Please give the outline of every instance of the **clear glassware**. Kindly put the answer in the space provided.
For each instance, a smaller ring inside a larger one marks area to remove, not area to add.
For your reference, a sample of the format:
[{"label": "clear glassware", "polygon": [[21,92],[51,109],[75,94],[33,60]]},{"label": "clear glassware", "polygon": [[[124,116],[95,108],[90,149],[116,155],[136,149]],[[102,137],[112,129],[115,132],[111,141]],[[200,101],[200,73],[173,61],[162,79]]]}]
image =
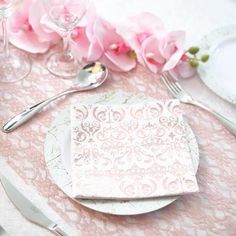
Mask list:
[{"label": "clear glassware", "polygon": [[30,73],[31,69],[31,60],[28,55],[28,54],[14,47],[13,46],[9,47],[9,42],[7,28],[7,21],[9,17],[13,14],[19,4],[20,4],[21,0],[0,0],[0,17],[2,29],[2,38],[1,47],[3,48],[1,53],[0,54],[0,82],[3,83],[9,83],[16,82],[24,78]]},{"label": "clear glassware", "polygon": [[49,72],[64,79],[69,79],[74,77],[78,73],[79,65],[78,61],[75,58],[71,52],[70,46],[69,42],[71,38],[71,34],[73,30],[86,13],[89,4],[89,0],[43,0],[45,9],[46,9],[48,15],[51,20],[57,27],[59,31],[63,38],[63,50],[54,53],[49,56],[46,63],[47,68]]}]

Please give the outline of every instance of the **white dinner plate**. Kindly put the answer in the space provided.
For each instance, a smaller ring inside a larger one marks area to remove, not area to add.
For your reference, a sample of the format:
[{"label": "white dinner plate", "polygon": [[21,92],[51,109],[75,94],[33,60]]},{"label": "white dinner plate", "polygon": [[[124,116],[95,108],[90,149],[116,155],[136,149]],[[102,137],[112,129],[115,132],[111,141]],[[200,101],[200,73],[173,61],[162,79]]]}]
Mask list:
[{"label": "white dinner plate", "polygon": [[208,62],[201,65],[198,70],[200,77],[205,84],[213,91],[219,96],[232,103],[236,105],[236,64],[235,66],[236,58],[236,25],[233,25],[225,27],[216,30],[206,35],[200,43],[199,46],[202,52],[210,55],[210,58]]},{"label": "white dinner plate", "polygon": [[[68,196],[72,198],[72,191],[70,171],[70,109],[68,108],[60,113],[53,122],[52,125],[48,131],[45,143],[45,158],[47,167],[54,181]],[[91,200],[73,199],[77,202],[89,208],[100,212],[118,215],[133,215],[147,213],[164,207],[175,201],[179,196],[173,196],[171,197],[166,197],[125,201],[115,200]],[[80,98],[80,102],[87,104],[99,103],[104,104],[112,104],[137,103],[151,101],[155,101],[153,98],[121,92],[111,93],[99,94],[86,97]],[[199,161],[199,153],[197,141],[192,130],[187,123],[187,134],[195,172],[197,172]]]}]

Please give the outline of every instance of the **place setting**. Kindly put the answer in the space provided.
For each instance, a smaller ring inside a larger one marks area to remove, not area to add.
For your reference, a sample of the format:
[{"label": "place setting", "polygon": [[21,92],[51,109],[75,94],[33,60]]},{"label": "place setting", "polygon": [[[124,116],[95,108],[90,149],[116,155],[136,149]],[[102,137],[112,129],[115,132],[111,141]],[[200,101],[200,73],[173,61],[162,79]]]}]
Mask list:
[{"label": "place setting", "polygon": [[[133,16],[128,16],[125,22],[115,24],[100,16],[93,1],[83,0],[18,1],[14,0],[0,1],[0,14],[2,23],[0,95],[1,99],[1,124],[0,159],[16,173],[14,178],[3,168],[0,172],[0,182],[6,194],[15,207],[27,220],[47,229],[56,235],[72,235],[65,230],[69,226],[81,232],[91,226],[72,219],[72,215],[87,218],[109,235],[109,229],[102,226],[105,221],[117,226],[117,235],[122,235],[125,231],[118,232],[121,220],[127,228],[127,235],[132,235],[128,221],[132,218],[137,232],[146,236],[144,228],[139,227],[141,215],[151,224],[155,224],[159,217],[171,222],[174,215],[180,220],[179,215],[195,209],[197,213],[190,218],[197,228],[199,221],[196,214],[201,214],[207,202],[211,206],[216,199],[213,193],[217,185],[220,197],[230,203],[222,193],[229,190],[216,183],[221,172],[227,173],[221,180],[233,188],[233,170],[236,129],[236,121],[206,101],[215,97],[226,104],[225,109],[232,106],[232,114],[236,113],[236,71],[234,67],[236,43],[236,25],[228,25],[211,31],[196,44],[188,48],[184,46],[185,36],[188,32],[167,30],[161,20],[153,13],[141,12]],[[62,224],[39,207],[18,185],[17,178],[22,179],[28,187],[45,199],[50,199],[49,207],[67,223]],[[206,100],[199,100],[191,93],[195,88],[195,93],[205,93],[193,85],[190,91],[183,85],[187,80],[190,86],[193,78],[201,83],[202,88],[208,91]],[[1,222],[0,235],[11,235],[7,228]],[[99,235],[92,228],[88,235]],[[13,105],[13,98],[17,101],[17,105]],[[38,82],[32,80],[39,76]],[[187,232],[184,227],[182,233]],[[26,88],[24,82],[28,83]]]}]

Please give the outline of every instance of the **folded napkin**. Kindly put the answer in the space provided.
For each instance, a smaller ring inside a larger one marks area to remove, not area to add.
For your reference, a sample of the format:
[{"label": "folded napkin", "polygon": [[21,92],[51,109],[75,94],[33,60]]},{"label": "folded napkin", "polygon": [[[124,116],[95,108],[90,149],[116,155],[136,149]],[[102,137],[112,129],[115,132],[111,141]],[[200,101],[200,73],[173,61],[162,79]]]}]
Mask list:
[{"label": "folded napkin", "polygon": [[74,197],[79,198],[93,199],[97,198],[106,199],[126,199],[145,198],[175,195],[197,192],[198,187],[192,163],[190,151],[186,137],[185,124],[178,108],[179,104],[177,100],[169,100],[167,101],[158,101],[154,103],[123,105],[84,105],[80,104],[71,107],[71,142],[72,164],[72,185]]}]

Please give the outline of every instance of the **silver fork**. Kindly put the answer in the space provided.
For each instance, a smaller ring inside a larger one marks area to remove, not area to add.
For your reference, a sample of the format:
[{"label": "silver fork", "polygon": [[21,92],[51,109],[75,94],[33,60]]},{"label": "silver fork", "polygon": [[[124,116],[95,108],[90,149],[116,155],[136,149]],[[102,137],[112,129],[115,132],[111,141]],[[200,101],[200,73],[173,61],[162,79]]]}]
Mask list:
[{"label": "silver fork", "polygon": [[179,83],[174,80],[166,71],[165,73],[163,73],[161,77],[164,83],[173,96],[178,99],[183,103],[190,104],[201,108],[207,111],[213,115],[220,121],[221,121],[224,126],[233,134],[236,136],[236,124],[226,118],[210,108],[203,104],[195,100],[181,87]]}]

